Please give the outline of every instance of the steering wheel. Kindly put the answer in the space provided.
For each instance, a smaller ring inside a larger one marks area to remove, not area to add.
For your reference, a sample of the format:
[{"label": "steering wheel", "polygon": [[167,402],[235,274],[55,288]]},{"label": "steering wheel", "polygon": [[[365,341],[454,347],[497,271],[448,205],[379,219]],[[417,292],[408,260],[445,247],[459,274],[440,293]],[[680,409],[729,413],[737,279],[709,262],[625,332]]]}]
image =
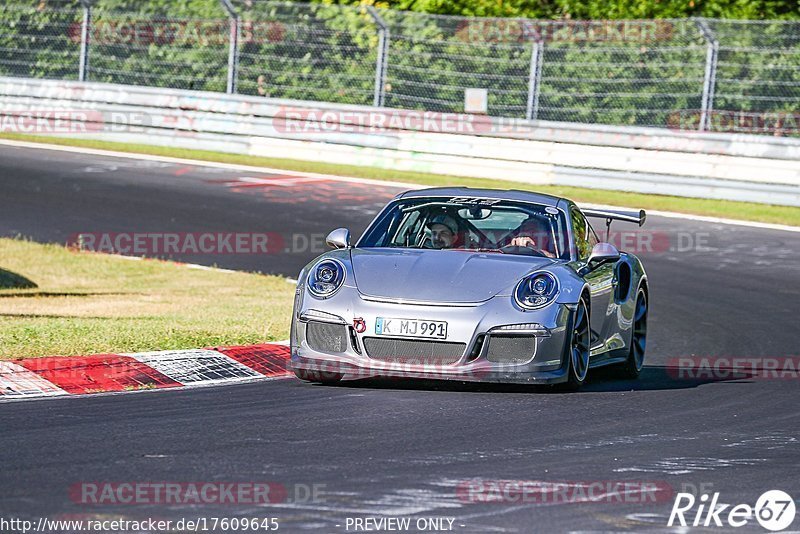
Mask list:
[{"label": "steering wheel", "polygon": [[547,257],[544,253],[537,249],[528,246],[506,245],[499,249],[505,253],[527,255],[541,257]]}]

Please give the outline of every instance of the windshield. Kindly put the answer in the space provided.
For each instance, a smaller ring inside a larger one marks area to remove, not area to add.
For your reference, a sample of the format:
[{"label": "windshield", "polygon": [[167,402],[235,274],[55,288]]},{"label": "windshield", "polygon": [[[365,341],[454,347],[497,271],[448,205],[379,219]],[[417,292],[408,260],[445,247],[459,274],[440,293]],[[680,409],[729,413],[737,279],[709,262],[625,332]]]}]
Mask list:
[{"label": "windshield", "polygon": [[405,199],[390,204],[366,232],[358,244],[359,247],[417,248],[426,249],[445,249],[490,252],[568,259],[568,250],[564,215],[560,210],[538,204],[488,199],[430,198]]}]

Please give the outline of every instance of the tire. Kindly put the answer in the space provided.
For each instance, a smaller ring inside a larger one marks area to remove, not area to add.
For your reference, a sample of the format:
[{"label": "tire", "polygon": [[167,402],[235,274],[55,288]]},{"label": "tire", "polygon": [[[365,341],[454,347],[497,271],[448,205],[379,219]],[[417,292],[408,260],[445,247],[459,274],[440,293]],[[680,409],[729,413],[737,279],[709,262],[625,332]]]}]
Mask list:
[{"label": "tire", "polygon": [[631,337],[630,349],[626,361],[620,365],[620,376],[629,379],[635,379],[639,377],[644,361],[646,346],[648,305],[647,292],[641,287],[637,293],[635,304]]},{"label": "tire", "polygon": [[582,296],[572,317],[569,344],[566,351],[568,359],[568,378],[562,389],[566,391],[577,391],[585,382],[588,374],[590,350],[590,321],[589,308]]},{"label": "tire", "polygon": [[294,373],[297,378],[303,381],[320,384],[334,384],[339,382],[344,377],[341,373],[313,370],[299,369],[294,369]]}]

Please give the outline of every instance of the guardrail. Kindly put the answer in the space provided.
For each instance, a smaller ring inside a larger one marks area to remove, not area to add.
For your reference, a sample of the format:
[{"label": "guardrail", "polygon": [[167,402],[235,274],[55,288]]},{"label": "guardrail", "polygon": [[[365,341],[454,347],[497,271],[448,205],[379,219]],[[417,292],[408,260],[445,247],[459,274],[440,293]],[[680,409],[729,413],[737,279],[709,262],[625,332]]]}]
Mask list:
[{"label": "guardrail", "polygon": [[462,114],[424,112],[147,87],[0,77],[0,131],[15,131],[201,149],[269,157],[350,164],[480,178],[492,178],[535,184],[565,185],[616,190],[800,206],[800,139],[734,134],[711,134],[632,127],[603,126],[500,118]]}]

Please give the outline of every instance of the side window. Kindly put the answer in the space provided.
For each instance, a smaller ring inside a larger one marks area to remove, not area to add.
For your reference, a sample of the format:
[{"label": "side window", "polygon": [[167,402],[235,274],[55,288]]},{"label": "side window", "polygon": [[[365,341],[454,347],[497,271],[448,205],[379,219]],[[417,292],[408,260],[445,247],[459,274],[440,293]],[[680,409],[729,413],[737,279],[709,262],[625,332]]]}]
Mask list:
[{"label": "side window", "polygon": [[587,222],[584,216],[576,207],[571,210],[572,226],[572,230],[578,257],[582,260],[587,260],[590,254],[593,245],[591,245],[588,237],[589,231]]},{"label": "side window", "polygon": [[413,211],[408,214],[400,224],[398,230],[391,242],[392,245],[397,246],[415,246],[417,237],[422,219],[420,211]]},{"label": "side window", "polygon": [[599,239],[591,224],[589,224],[587,219],[587,235],[589,243],[589,250],[591,251],[595,245],[599,243]]}]

